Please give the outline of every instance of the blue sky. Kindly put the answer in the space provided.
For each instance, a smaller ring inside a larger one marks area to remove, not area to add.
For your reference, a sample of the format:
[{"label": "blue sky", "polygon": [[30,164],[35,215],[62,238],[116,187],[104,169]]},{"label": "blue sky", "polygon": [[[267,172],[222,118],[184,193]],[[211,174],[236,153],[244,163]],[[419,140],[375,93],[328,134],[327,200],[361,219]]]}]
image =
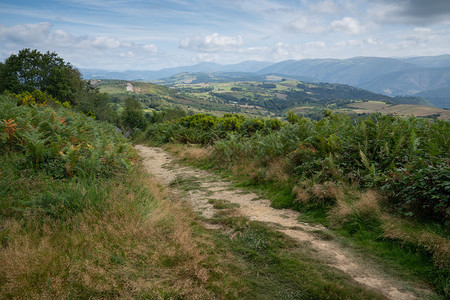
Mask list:
[{"label": "blue sky", "polygon": [[56,52],[67,61],[80,68],[96,68],[114,70],[151,70],[203,62],[236,63],[247,60],[255,60],[275,62],[290,59],[319,58],[345,58],[359,56],[399,57],[450,54],[450,0],[285,0],[223,0],[219,1],[187,0],[148,1],[144,0],[67,0],[63,1],[43,0],[2,0],[0,4],[0,59],[3,60],[11,54],[25,48]]}]

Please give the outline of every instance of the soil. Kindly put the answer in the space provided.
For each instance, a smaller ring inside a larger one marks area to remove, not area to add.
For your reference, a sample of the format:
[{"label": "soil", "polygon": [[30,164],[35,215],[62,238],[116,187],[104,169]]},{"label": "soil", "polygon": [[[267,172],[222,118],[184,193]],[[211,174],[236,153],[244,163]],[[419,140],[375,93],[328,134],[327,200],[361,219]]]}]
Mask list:
[{"label": "soil", "polygon": [[[270,201],[246,190],[234,188],[231,183],[209,172],[179,165],[170,154],[160,148],[149,147],[142,145],[136,145],[135,148],[143,159],[143,164],[147,171],[153,175],[162,183],[167,186],[171,185],[176,189],[175,181],[193,180],[194,184],[186,191],[188,195],[187,199],[191,204],[194,210],[201,214],[206,220],[213,217],[217,211],[211,202],[218,201],[222,203],[230,203],[237,204],[235,209],[237,214],[256,221],[264,222],[299,242],[299,245],[308,245],[314,249],[318,256],[322,258],[326,264],[341,270],[358,282],[368,287],[379,291],[390,299],[415,299],[432,297],[429,291],[416,288],[410,283],[394,277],[388,274],[369,258],[347,247],[334,240],[324,239],[323,236],[334,236],[331,232],[321,225],[313,225],[298,221],[300,213],[289,209],[275,209],[270,207]],[[205,226],[212,229],[219,229],[220,225],[210,224],[206,222]],[[323,232],[322,236],[316,233]]]}]

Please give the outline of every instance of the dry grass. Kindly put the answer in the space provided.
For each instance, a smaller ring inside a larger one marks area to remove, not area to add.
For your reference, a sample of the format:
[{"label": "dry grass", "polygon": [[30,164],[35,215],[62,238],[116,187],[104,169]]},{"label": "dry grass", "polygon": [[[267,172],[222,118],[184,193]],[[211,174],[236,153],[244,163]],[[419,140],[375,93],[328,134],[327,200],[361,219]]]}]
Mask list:
[{"label": "dry grass", "polygon": [[295,201],[301,202],[307,204],[307,203],[314,204],[318,204],[323,205],[327,203],[337,202],[339,199],[343,199],[345,196],[344,186],[340,186],[333,182],[329,181],[322,184],[312,184],[309,182],[301,182],[298,186],[294,187],[293,191],[296,196]]},{"label": "dry grass", "polygon": [[310,197],[307,189],[306,189],[301,186],[295,186],[293,190],[293,191],[295,195],[295,201],[303,203],[307,203]]},{"label": "dry grass", "polygon": [[179,158],[188,162],[196,162],[208,159],[212,153],[212,149],[209,147],[202,147],[201,145],[191,144],[164,144],[163,149],[175,155]]},{"label": "dry grass", "polygon": [[381,213],[380,204],[381,197],[376,191],[372,190],[368,190],[360,195],[359,200],[354,203],[354,208],[356,213],[360,215],[371,215],[380,216]]},{"label": "dry grass", "polygon": [[331,225],[335,226],[339,226],[349,221],[351,218],[355,217],[361,220],[365,219],[368,220],[378,220],[381,216],[380,201],[381,197],[375,190],[369,190],[363,193],[347,190],[346,195],[340,194],[337,198],[336,205],[331,210],[328,215]]},{"label": "dry grass", "polygon": [[179,154],[179,157],[188,161],[192,161],[196,162],[200,161],[205,160],[210,156],[212,152],[211,148],[204,148],[200,146],[194,145],[189,145],[183,149]]},{"label": "dry grass", "polygon": [[447,238],[424,228],[420,228],[414,223],[396,218],[391,216],[383,215],[383,237],[399,241],[404,244],[411,244],[418,245],[426,249],[432,255],[435,266],[442,269],[450,267],[450,240]]},{"label": "dry grass", "polygon": [[266,179],[271,180],[277,181],[282,183],[286,183],[289,181],[289,177],[290,177],[287,171],[286,161],[282,158],[279,158],[269,163],[268,169],[266,173]]},{"label": "dry grass", "polygon": [[7,232],[9,241],[0,251],[0,294],[7,298],[49,298],[56,299],[72,297],[81,298],[131,298],[142,297],[161,298],[173,295],[185,298],[209,298],[213,296],[208,286],[210,279],[210,270],[218,267],[206,267],[206,261],[212,257],[205,253],[204,248],[212,248],[209,242],[203,237],[193,233],[191,224],[193,220],[191,212],[181,205],[169,200],[164,189],[142,174],[137,174],[122,184],[119,180],[113,188],[99,187],[108,190],[103,211],[90,209],[62,223],[51,219],[40,220],[31,218],[25,221],[7,220],[3,225],[3,232]]}]

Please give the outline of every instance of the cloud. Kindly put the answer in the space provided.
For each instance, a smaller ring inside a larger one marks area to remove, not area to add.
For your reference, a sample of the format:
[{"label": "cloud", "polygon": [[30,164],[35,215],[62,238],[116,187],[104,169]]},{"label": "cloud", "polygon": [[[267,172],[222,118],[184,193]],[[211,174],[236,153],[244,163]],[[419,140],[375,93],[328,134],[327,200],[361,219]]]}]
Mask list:
[{"label": "cloud", "polygon": [[326,31],[328,29],[325,27],[320,25],[315,21],[313,21],[304,16],[302,16],[284,26],[290,31],[299,31],[305,33],[322,33]]},{"label": "cloud", "polygon": [[120,47],[121,44],[120,41],[112,37],[107,37],[103,36],[101,37],[96,37],[91,43],[92,46],[101,49],[112,49]]},{"label": "cloud", "polygon": [[371,37],[367,37],[367,38],[359,40],[354,40],[356,39],[350,40],[342,41],[335,43],[335,46],[338,47],[352,47],[350,48],[357,47],[361,47],[367,45],[378,45],[382,43],[378,41]]},{"label": "cloud", "polygon": [[76,36],[66,31],[57,29],[52,31],[52,23],[38,23],[34,24],[26,24],[8,27],[0,24],[0,55],[5,58],[11,54],[25,48],[34,48],[40,51],[47,51],[56,52],[60,55],[75,65],[80,65],[86,67],[94,67],[106,66],[105,61],[115,60],[114,63],[118,65],[122,63],[130,63],[126,60],[134,59],[141,61],[151,61],[158,53],[158,47],[153,44],[143,44],[126,41],[122,41],[112,36]]},{"label": "cloud", "polygon": [[151,53],[157,53],[158,51],[158,47],[156,45],[152,44],[148,44],[146,45],[142,45],[142,48],[146,51],[150,52]]},{"label": "cloud", "polygon": [[310,42],[306,43],[306,47],[309,48],[324,48],[326,46],[325,42],[321,41],[312,41],[314,42]]},{"label": "cloud", "polygon": [[43,22],[44,23],[18,25],[9,27],[0,24],[0,40],[2,43],[15,44],[28,43],[32,45],[36,44],[43,40],[47,39],[50,33],[51,24],[47,22]]},{"label": "cloud", "polygon": [[220,35],[218,33],[214,33],[206,36],[194,35],[196,36],[186,37],[182,38],[179,43],[179,48],[187,49],[189,50],[201,52],[227,52],[232,51],[244,44],[243,37],[239,35],[235,37]]},{"label": "cloud", "polygon": [[450,0],[398,0],[394,1],[388,0],[376,0],[374,5],[368,11],[370,17],[376,21],[380,22],[397,23],[403,23],[420,25],[438,23],[447,21],[450,16]]},{"label": "cloud", "polygon": [[360,34],[365,33],[366,29],[357,19],[350,17],[344,17],[343,19],[332,21],[329,26],[324,26],[320,24],[316,21],[306,17],[307,16],[303,16],[285,25],[285,28],[290,31],[297,32],[301,32],[311,34],[318,34],[327,32],[332,31],[339,31],[348,34]]},{"label": "cloud", "polygon": [[51,30],[52,24],[45,22],[47,23],[26,24],[8,27],[0,24],[0,39],[3,47],[12,48],[23,47],[42,47],[53,48],[57,47],[61,48],[82,49],[91,48],[101,50],[124,48],[140,48],[149,52],[156,53],[158,50],[158,46],[151,44],[139,44],[128,42],[123,42],[111,36],[100,36],[96,37],[84,36],[75,36],[63,30]]},{"label": "cloud", "polygon": [[310,4],[309,8],[311,12],[318,13],[323,13],[334,14],[338,13],[340,9],[339,8],[335,1],[329,0],[326,0],[318,2],[311,4]]},{"label": "cloud", "polygon": [[402,35],[399,36],[399,38],[405,41],[408,41],[418,43],[426,43],[431,41],[437,38],[437,35],[435,35],[433,30],[429,28],[421,27],[416,27],[412,32]]},{"label": "cloud", "polygon": [[304,58],[304,47],[298,45],[294,45],[287,43],[282,42],[278,42],[269,46],[255,47],[251,47],[243,48],[239,49],[239,54],[244,55],[251,60],[276,61],[280,61],[288,59],[300,59]]},{"label": "cloud", "polygon": [[331,23],[331,28],[336,31],[340,31],[349,34],[361,34],[365,32],[366,28],[360,24],[360,23],[357,19],[350,17],[344,17],[344,18],[340,20],[336,20]]}]

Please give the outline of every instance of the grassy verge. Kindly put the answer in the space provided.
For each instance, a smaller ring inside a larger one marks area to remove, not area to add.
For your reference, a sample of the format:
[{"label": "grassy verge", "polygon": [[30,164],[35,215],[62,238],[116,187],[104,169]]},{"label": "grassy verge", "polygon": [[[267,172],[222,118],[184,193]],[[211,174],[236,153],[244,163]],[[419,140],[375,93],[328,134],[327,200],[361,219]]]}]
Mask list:
[{"label": "grassy verge", "polygon": [[[1,273],[0,288],[1,294],[9,298],[85,298],[132,297],[157,298],[161,295],[199,296],[209,294],[203,285],[207,278],[207,270],[200,264],[204,257],[201,252],[199,238],[193,238],[189,225],[190,215],[183,208],[164,199],[164,191],[147,177],[137,171],[113,179],[95,184],[96,193],[88,193],[85,199],[89,202],[100,201],[102,206],[88,206],[81,212],[70,216],[62,220],[49,217],[44,218],[31,215],[21,219],[6,218],[2,220],[2,238],[3,244],[0,254]],[[80,189],[86,188],[80,185]]]},{"label": "grassy verge", "polygon": [[[177,145],[167,145],[166,149],[180,157],[183,162],[218,172],[223,176],[233,179],[236,184],[250,189],[266,198],[271,199],[273,207],[290,207],[302,212],[301,221],[320,223],[330,228],[336,235],[339,241],[373,257],[387,270],[405,278],[418,282],[425,282],[424,288],[429,284],[435,291],[444,296],[449,295],[449,284],[450,272],[448,267],[449,247],[449,240],[446,232],[439,226],[427,225],[402,219],[394,216],[383,209],[382,197],[375,191],[362,192],[354,187],[337,187],[333,184],[313,185],[295,183],[284,177],[282,172],[275,166],[271,166],[263,175],[259,174],[260,170],[249,163],[235,164],[217,164],[212,155],[212,150],[195,146]],[[266,180],[272,178],[279,178],[276,180]]]}]

